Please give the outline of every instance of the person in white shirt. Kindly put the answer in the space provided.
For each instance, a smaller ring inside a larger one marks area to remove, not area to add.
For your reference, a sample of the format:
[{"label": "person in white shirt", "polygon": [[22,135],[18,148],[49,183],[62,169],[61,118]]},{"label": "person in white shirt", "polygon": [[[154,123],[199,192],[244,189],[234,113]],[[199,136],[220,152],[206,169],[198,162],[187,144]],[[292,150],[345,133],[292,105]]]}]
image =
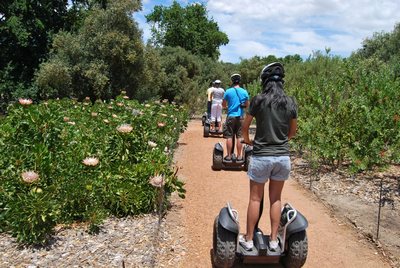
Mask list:
[{"label": "person in white shirt", "polygon": [[[219,131],[220,125],[221,127],[222,115],[222,104],[225,91],[224,89],[220,87],[221,83],[221,81],[219,80],[215,80],[214,83],[214,88],[211,92],[212,105],[211,106],[211,131]],[[215,122],[217,122],[216,126]]]},{"label": "person in white shirt", "polygon": [[212,82],[211,85],[211,87],[207,89],[207,118],[210,119],[211,117],[211,113],[212,99],[211,94],[214,88],[215,82]]}]

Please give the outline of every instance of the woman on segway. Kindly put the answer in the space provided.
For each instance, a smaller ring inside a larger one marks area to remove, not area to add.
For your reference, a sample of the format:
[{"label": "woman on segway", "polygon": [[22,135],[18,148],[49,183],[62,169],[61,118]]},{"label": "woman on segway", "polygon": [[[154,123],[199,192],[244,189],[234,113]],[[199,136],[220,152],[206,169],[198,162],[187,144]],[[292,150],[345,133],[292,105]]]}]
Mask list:
[{"label": "woman on segway", "polygon": [[214,88],[211,92],[212,105],[211,108],[211,131],[215,131],[219,132],[219,129],[221,125],[222,117],[222,104],[225,91],[224,89],[220,87],[221,83],[221,81],[219,80],[215,80],[214,83]]},{"label": "woman on segway", "polygon": [[[250,195],[247,214],[247,223],[246,234],[239,237],[240,244],[247,250],[253,249],[253,237],[254,229],[259,217],[259,213],[260,203],[264,195],[264,189],[265,183],[269,180],[269,191],[271,230],[269,246],[271,251],[280,252],[279,242],[277,236],[281,213],[281,195],[284,183],[289,177],[291,166],[289,154],[289,140],[295,136],[297,127],[297,105],[294,99],[286,95],[283,87],[284,69],[281,63],[276,62],[268,65],[263,68],[260,75],[262,88],[262,92],[252,99],[244,120],[242,128],[243,139],[242,143],[253,144],[253,152],[248,169],[248,174],[250,181]],[[250,141],[249,136],[249,127],[254,117],[256,120],[256,132],[254,141]]]}]

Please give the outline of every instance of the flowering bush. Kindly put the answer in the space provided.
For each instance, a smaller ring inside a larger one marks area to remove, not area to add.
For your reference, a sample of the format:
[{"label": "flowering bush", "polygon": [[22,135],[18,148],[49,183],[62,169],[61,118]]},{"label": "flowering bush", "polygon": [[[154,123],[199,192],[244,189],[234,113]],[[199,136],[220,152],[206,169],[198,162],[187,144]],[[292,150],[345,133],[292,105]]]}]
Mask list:
[{"label": "flowering bush", "polygon": [[158,207],[158,189],[150,184],[152,178],[159,176],[163,177],[162,186],[166,197],[176,190],[182,198],[185,193],[182,182],[178,180],[171,164],[173,151],[180,133],[187,127],[188,114],[185,108],[164,104],[141,104],[120,96],[115,102],[107,103],[97,102],[93,104],[87,101],[81,103],[74,100],[52,100],[39,104],[33,104],[28,100],[21,100],[8,108],[9,114],[0,121],[0,219],[0,231],[6,231],[16,236],[19,241],[30,243],[45,243],[57,223],[69,223],[80,221],[88,222],[92,231],[108,215],[124,216],[152,212]]}]

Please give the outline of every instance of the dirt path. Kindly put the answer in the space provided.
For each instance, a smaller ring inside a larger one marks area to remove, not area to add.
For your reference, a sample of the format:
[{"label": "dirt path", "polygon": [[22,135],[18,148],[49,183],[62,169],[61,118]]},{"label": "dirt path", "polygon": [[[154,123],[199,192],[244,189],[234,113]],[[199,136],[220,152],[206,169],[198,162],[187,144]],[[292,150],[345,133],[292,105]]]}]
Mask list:
[{"label": "dirt path", "polygon": [[[175,207],[168,217],[179,223],[182,240],[187,250],[186,254],[180,267],[211,267],[210,254],[212,247],[212,229],[214,218],[228,200],[239,212],[239,216],[241,232],[245,231],[245,222],[248,197],[248,180],[245,171],[212,171],[211,167],[212,161],[212,150],[215,143],[224,139],[220,138],[203,138],[202,133],[203,129],[199,120],[194,120],[189,123],[188,129],[181,136],[179,141],[180,145],[175,158],[180,169],[178,175],[185,181],[187,190],[186,199],[176,201]],[[308,258],[305,267],[391,267],[381,257],[379,253],[352,228],[336,219],[329,210],[322,204],[308,191],[303,189],[293,180],[289,180],[284,189],[283,196],[283,202],[289,202],[306,216],[309,222],[308,234],[309,244]],[[267,217],[268,211],[264,211],[261,226],[265,233],[269,232],[269,221]]]}]

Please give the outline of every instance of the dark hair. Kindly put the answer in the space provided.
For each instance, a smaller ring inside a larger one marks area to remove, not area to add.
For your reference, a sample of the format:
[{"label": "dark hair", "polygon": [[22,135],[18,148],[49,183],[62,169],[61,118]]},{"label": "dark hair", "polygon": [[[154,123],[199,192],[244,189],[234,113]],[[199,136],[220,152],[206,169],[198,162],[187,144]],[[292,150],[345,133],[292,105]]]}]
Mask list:
[{"label": "dark hair", "polygon": [[260,94],[263,102],[266,102],[266,105],[272,107],[280,109],[284,109],[291,110],[296,109],[297,111],[297,105],[295,99],[286,95],[284,91],[283,85],[284,81],[282,80],[278,81],[273,80],[269,81],[264,85],[262,93]]}]

